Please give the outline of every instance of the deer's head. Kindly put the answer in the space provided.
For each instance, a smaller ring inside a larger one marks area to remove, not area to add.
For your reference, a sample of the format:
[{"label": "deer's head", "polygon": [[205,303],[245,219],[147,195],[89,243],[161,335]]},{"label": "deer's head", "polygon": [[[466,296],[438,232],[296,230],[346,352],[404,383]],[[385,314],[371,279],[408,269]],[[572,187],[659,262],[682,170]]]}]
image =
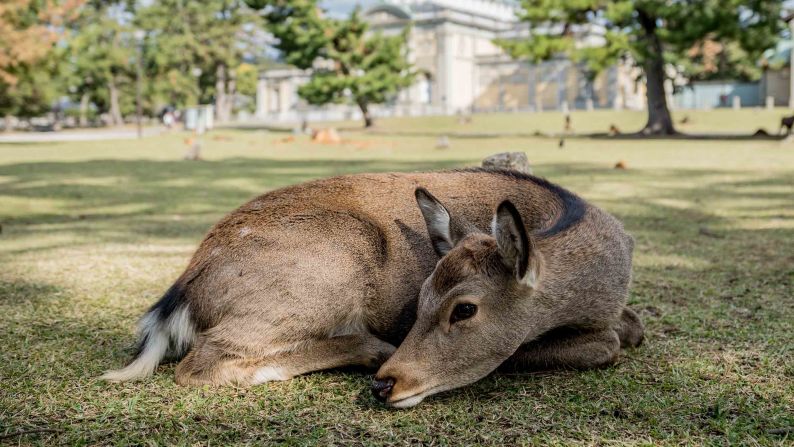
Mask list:
[{"label": "deer's head", "polygon": [[416,198],[435,250],[441,258],[421,288],[415,324],[395,353],[377,372],[373,386],[375,396],[392,406],[401,408],[414,406],[430,395],[469,384],[486,376],[512,355],[524,341],[527,334],[526,323],[532,316],[531,298],[540,278],[542,262],[531,235],[527,233],[519,213],[511,202],[505,201],[498,206],[494,215],[491,234],[483,233],[461,219],[451,215],[444,205],[422,187],[416,190]]}]

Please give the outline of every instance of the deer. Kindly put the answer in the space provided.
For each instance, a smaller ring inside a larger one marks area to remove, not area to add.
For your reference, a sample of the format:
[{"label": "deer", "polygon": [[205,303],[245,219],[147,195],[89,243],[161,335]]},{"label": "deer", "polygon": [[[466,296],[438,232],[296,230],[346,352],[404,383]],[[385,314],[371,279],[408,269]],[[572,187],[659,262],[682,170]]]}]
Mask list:
[{"label": "deer", "polygon": [[794,115],[792,116],[788,116],[781,119],[778,135],[782,134],[784,127],[786,130],[786,136],[790,135],[792,131],[792,127],[794,127]]},{"label": "deer", "polygon": [[175,379],[180,386],[249,386],[288,379],[311,372],[353,365],[377,370],[370,388],[376,398],[395,408],[411,407],[432,394],[471,384],[501,367],[521,370],[604,367],[617,362],[621,348],[638,346],[645,330],[638,316],[626,306],[630,282],[633,241],[616,218],[565,189],[539,177],[508,170],[475,168],[425,173],[356,174],[323,179],[275,190],[257,197],[220,220],[205,236],[182,274],[140,320],[137,352],[125,367],[107,372],[100,378],[116,383],[149,377],[164,360],[176,360]]}]

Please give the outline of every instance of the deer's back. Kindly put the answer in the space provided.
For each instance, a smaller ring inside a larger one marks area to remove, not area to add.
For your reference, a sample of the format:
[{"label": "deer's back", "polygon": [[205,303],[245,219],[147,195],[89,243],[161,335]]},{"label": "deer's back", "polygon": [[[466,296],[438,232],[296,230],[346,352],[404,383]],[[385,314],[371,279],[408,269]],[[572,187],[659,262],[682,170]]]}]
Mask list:
[{"label": "deer's back", "polygon": [[[444,202],[451,213],[463,217],[487,233],[495,207],[503,200],[509,199],[515,203],[529,228],[542,236],[540,247],[557,277],[551,289],[563,291],[568,283],[581,284],[578,279],[603,273],[603,259],[617,259],[609,268],[626,268],[626,253],[619,241],[626,237],[618,221],[565,190],[535,178],[502,171],[465,170],[414,174],[362,174],[337,177],[304,183],[273,191],[253,199],[224,218],[210,230],[194,256],[185,275],[192,276],[189,296],[194,308],[203,309],[204,321],[199,326],[210,326],[234,306],[250,306],[253,312],[261,305],[248,297],[252,289],[264,293],[297,287],[308,277],[318,284],[328,284],[327,297],[320,291],[310,300],[330,300],[347,290],[361,290],[361,304],[371,331],[388,339],[400,339],[412,324],[419,287],[435,266],[437,258],[430,244],[424,222],[414,199],[414,189],[422,185]],[[630,248],[627,270],[618,276],[630,275]],[[543,234],[555,228],[553,234]]]}]

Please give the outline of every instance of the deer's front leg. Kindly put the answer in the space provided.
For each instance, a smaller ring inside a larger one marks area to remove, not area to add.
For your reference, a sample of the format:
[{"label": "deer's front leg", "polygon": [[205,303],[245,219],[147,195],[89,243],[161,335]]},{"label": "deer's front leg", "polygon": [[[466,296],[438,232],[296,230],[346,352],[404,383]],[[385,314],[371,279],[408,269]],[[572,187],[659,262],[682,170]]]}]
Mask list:
[{"label": "deer's front leg", "polygon": [[503,369],[515,371],[525,371],[559,369],[588,369],[602,367],[613,364],[617,360],[620,350],[620,340],[618,334],[612,329],[598,330],[579,330],[566,328],[551,331],[534,341],[522,346],[502,365]]}]

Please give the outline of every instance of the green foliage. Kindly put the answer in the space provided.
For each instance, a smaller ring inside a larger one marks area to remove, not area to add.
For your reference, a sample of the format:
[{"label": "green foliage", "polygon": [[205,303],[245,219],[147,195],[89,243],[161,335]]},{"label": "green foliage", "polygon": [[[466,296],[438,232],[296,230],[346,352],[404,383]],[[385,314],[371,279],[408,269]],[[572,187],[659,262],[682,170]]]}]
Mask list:
[{"label": "green foliage", "polygon": [[139,10],[135,16],[135,25],[148,32],[144,49],[146,64],[146,74],[150,82],[146,93],[162,105],[169,104],[180,106],[211,102],[214,98],[215,88],[219,66],[235,68],[240,64],[245,54],[258,54],[259,50],[253,47],[252,35],[254,27],[259,21],[259,17],[239,0],[210,0],[199,2],[184,0],[159,0]]},{"label": "green foliage", "polygon": [[256,91],[259,71],[257,66],[247,63],[242,63],[236,68],[237,89],[239,93],[248,96],[256,96]]},{"label": "green foliage", "polygon": [[[66,69],[64,73],[65,81],[73,100],[80,101],[83,95],[87,95],[90,101],[97,106],[99,113],[105,113],[111,110],[110,86],[126,93],[122,97],[126,98],[134,91],[135,73],[134,64],[136,56],[135,51],[136,43],[133,37],[133,31],[129,25],[121,22],[117,17],[124,11],[121,2],[91,1],[83,7],[66,44]],[[134,108],[129,106],[120,108],[122,113],[131,113]]]},{"label": "green foliage", "polygon": [[58,97],[57,78],[58,60],[51,56],[34,64],[28,64],[17,67],[15,71],[16,82],[12,85],[0,82],[0,115],[11,115],[21,118],[31,118],[44,115],[51,111],[53,104]]},{"label": "green foliage", "polygon": [[329,33],[336,21],[323,18],[315,0],[246,0],[247,5],[255,9],[263,9],[263,14],[267,29],[272,34],[279,40],[277,47],[281,53],[285,63],[304,69],[311,68],[315,60],[322,56],[329,40]]},{"label": "green foliage", "polygon": [[413,84],[416,74],[406,57],[405,42],[411,29],[406,29],[398,35],[392,36],[368,33],[368,26],[361,18],[356,8],[348,18],[343,20],[324,17],[314,0],[247,0],[252,7],[263,8],[268,29],[278,40],[276,47],[282,52],[285,62],[302,69],[314,68],[310,81],[299,88],[299,95],[310,104],[318,105],[351,101],[361,108],[367,126],[371,125],[368,109],[368,105],[388,102],[397,96],[400,90]]},{"label": "green foliage", "polygon": [[[645,66],[648,59],[660,57],[677,69],[678,74],[688,79],[736,78],[745,79],[756,79],[761,75],[757,63],[763,51],[774,46],[782,29],[780,0],[703,0],[694,2],[658,0],[522,0],[520,18],[536,29],[529,39],[521,41],[498,40],[498,44],[505,48],[512,56],[526,58],[535,62],[549,59],[561,53],[585,63],[588,70],[594,73],[600,72],[624,56],[631,56],[638,65]],[[604,46],[575,46],[576,37],[584,32],[586,27],[604,30]],[[648,39],[654,33],[662,44],[663,54],[657,54]]]},{"label": "green foliage", "polygon": [[249,112],[254,112],[256,108],[256,103],[254,99],[257,92],[257,86],[259,71],[259,67],[248,63],[243,63],[235,70],[237,91],[247,99],[242,108]]}]

